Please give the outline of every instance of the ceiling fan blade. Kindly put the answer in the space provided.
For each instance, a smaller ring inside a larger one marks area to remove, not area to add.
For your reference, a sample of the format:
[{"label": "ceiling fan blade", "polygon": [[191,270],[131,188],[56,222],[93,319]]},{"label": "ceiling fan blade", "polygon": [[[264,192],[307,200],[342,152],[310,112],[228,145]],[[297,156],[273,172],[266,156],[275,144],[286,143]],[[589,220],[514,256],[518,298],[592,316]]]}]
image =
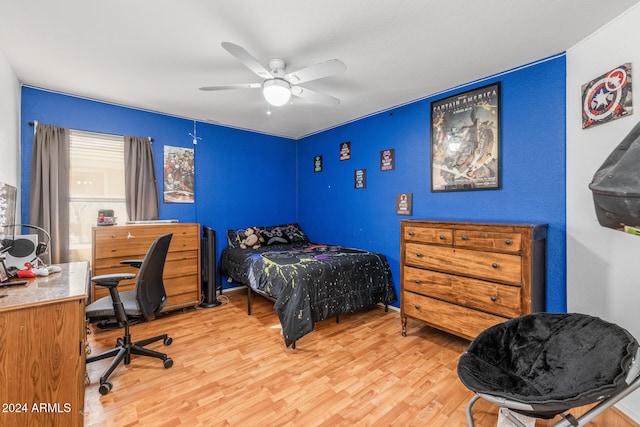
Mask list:
[{"label": "ceiling fan blade", "polygon": [[273,75],[262,65],[242,47],[232,43],[228,42],[222,42],[221,45],[225,49],[252,71],[259,76],[265,79],[273,78]]},{"label": "ceiling fan blade", "polygon": [[287,74],[284,78],[293,84],[298,84],[338,74],[346,70],[346,65],[341,61],[337,59],[331,59]]},{"label": "ceiling fan blade", "polygon": [[310,100],[310,101],[327,106],[337,106],[341,103],[339,99],[326,94],[322,93],[298,86],[292,86],[292,94],[299,97]]},{"label": "ceiling fan blade", "polygon": [[239,89],[253,89],[262,87],[262,83],[250,83],[246,84],[240,84],[224,85],[218,86],[202,87],[198,89],[205,91],[216,91],[220,90]]}]

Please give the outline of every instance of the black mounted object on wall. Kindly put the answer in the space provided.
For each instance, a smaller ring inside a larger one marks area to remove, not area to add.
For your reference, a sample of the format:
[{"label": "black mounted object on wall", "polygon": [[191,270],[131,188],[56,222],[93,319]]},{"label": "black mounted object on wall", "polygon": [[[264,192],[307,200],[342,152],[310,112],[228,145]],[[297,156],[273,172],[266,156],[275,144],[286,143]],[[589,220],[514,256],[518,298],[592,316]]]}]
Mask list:
[{"label": "black mounted object on wall", "polygon": [[218,307],[221,303],[216,296],[217,283],[216,264],[216,241],[215,230],[207,226],[203,226],[202,264],[202,283],[203,301],[200,306],[206,308]]},{"label": "black mounted object on wall", "polygon": [[589,186],[592,192],[597,218],[601,226],[619,230],[624,230],[629,228],[636,229],[640,228],[640,124],[639,122],[614,150],[596,172]]}]

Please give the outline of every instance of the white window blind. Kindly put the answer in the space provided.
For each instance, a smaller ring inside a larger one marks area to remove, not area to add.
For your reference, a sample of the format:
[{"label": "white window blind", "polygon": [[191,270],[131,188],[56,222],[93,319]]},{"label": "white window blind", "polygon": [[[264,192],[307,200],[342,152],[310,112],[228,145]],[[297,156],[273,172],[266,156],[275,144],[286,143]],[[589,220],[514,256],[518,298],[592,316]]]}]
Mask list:
[{"label": "white window blind", "polygon": [[104,209],[113,210],[118,222],[123,224],[126,220],[125,192],[124,181],[124,141],[122,136],[111,135],[82,131],[70,130],[70,200],[69,204],[70,222],[69,226],[70,248],[70,261],[91,260],[91,245],[92,227],[97,225],[98,211]]}]

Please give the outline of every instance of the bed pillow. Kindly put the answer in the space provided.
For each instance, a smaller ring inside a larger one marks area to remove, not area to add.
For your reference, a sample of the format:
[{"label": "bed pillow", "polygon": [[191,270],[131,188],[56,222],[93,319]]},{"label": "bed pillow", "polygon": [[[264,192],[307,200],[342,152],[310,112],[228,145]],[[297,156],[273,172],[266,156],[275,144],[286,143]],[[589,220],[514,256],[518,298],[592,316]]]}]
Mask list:
[{"label": "bed pillow", "polygon": [[264,239],[261,234],[261,229],[257,227],[250,227],[248,228],[233,230],[228,230],[227,233],[228,243],[231,247],[244,249],[251,248],[255,249],[259,248],[264,241]]},{"label": "bed pillow", "polygon": [[263,241],[263,245],[299,243],[309,243],[309,239],[301,229],[298,224],[295,223],[291,224],[283,224],[274,226],[264,227],[261,228],[260,232]]}]

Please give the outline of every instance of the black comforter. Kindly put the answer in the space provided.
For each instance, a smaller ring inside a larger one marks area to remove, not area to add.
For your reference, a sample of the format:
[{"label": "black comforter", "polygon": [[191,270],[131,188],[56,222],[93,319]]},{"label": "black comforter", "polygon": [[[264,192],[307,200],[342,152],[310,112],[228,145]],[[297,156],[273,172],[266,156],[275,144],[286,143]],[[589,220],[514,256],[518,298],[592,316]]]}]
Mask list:
[{"label": "black comforter", "polygon": [[384,255],[363,250],[331,245],[292,243],[260,247],[256,249],[244,249],[228,247],[223,250],[220,263],[221,274],[248,286],[275,301],[274,309],[280,320],[286,345],[290,345],[313,329],[315,322],[342,314],[351,313],[378,303],[391,303],[397,299],[388,263]]}]

